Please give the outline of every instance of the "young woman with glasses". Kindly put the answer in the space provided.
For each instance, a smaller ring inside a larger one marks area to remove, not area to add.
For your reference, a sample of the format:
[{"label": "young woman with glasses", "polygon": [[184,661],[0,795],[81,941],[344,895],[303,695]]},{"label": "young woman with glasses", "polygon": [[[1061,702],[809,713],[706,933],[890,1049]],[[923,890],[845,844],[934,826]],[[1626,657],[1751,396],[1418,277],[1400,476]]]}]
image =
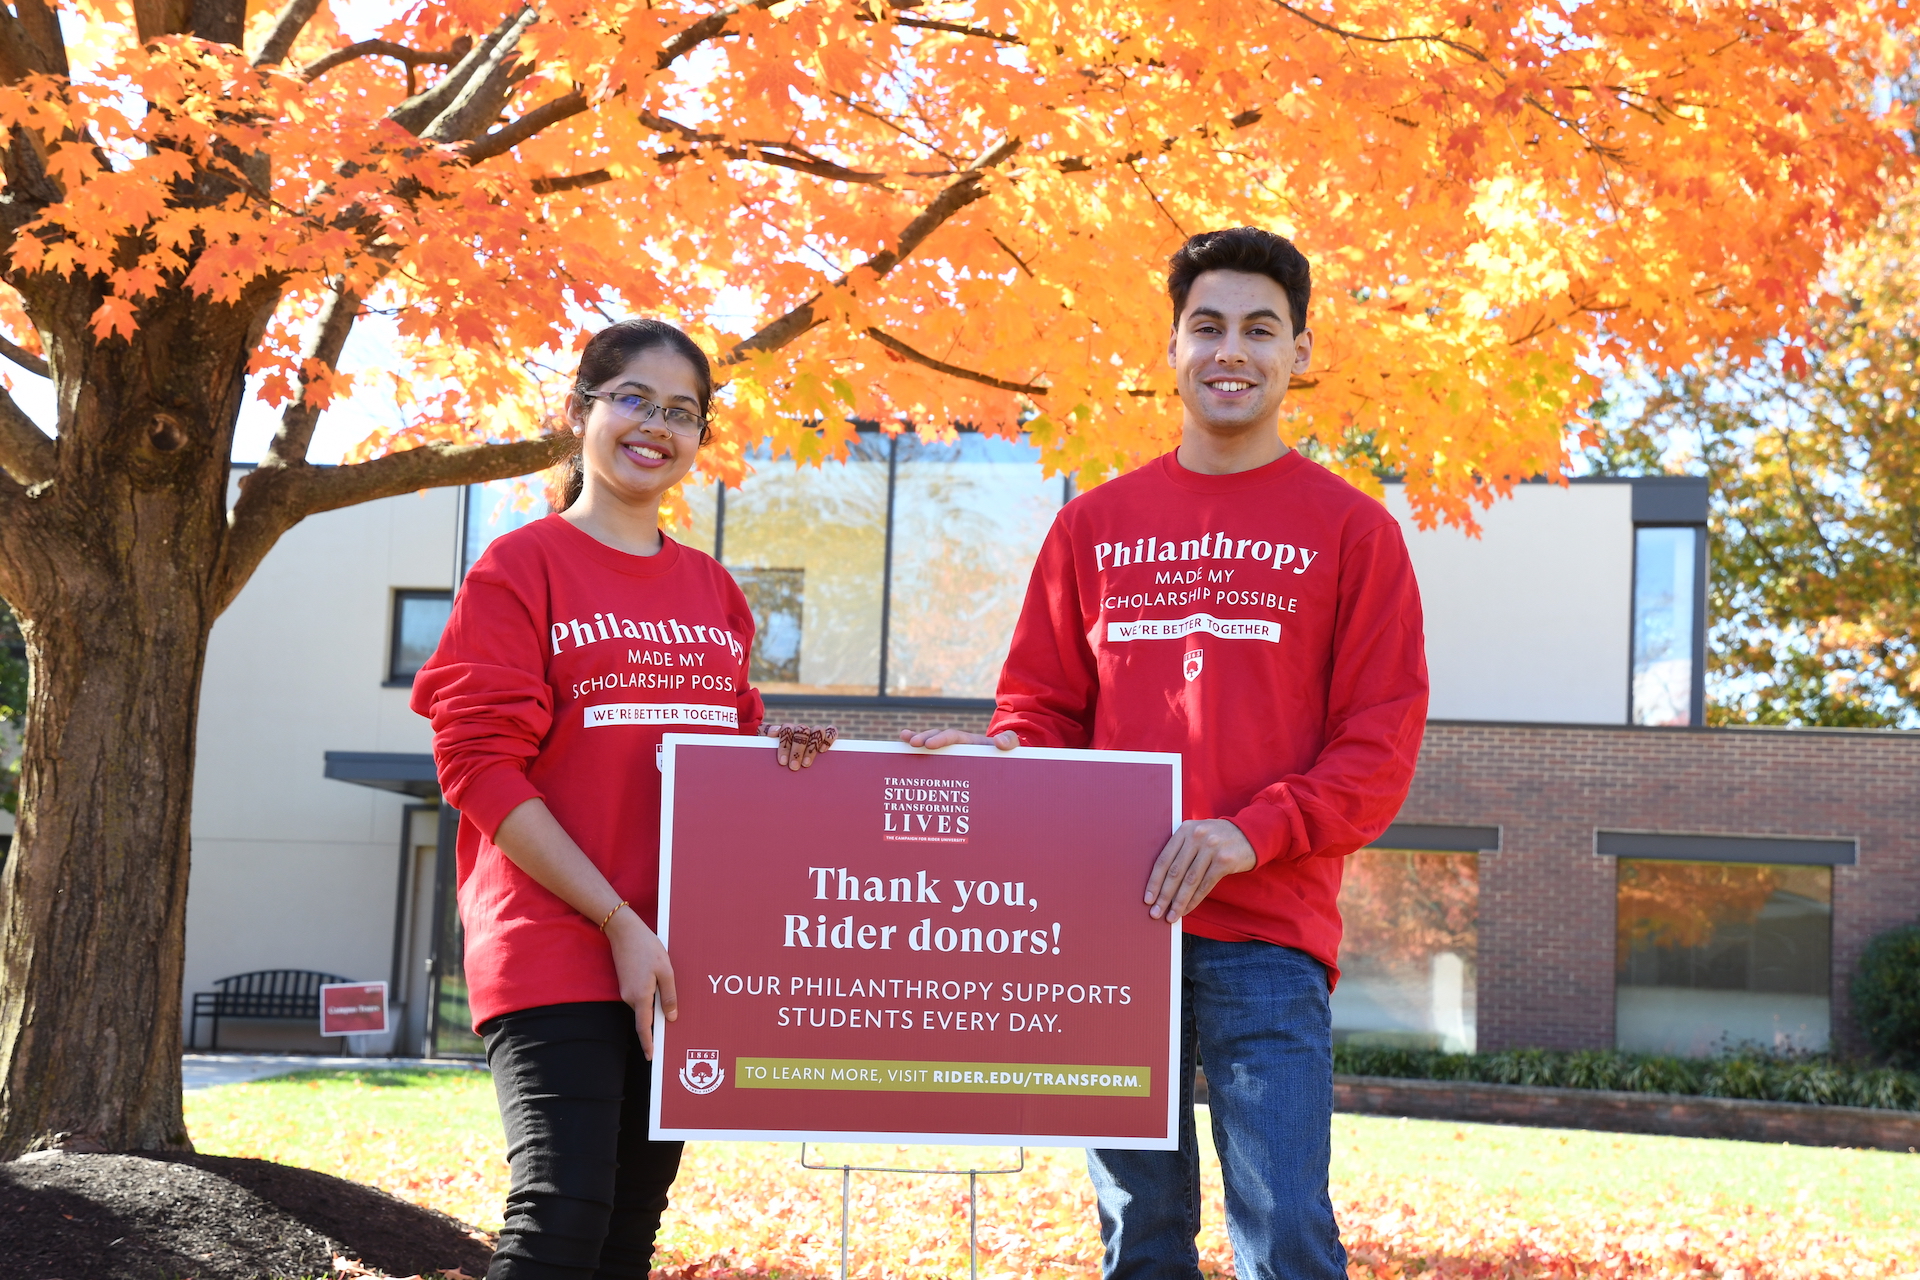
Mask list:
[{"label": "young woman with glasses", "polygon": [[[507,1137],[512,1182],[490,1278],[646,1277],[681,1145],[647,1140],[653,1008],[676,1018],[673,965],[650,924],[656,919],[661,778],[655,753],[665,731],[760,732],[764,706],[747,679],[754,621],[739,587],[719,564],[659,529],[660,501],[688,472],[708,434],[713,385],[708,357],[681,331],[655,320],[626,320],[594,335],[585,348],[566,413],[579,442],[560,512],[496,539],[466,577],[437,651],[415,680],[412,707],[432,720],[439,777],[448,802],[459,810],[458,873],[470,1005],[493,1075]],[[832,739],[832,730],[781,725],[780,767],[804,769]]]}]

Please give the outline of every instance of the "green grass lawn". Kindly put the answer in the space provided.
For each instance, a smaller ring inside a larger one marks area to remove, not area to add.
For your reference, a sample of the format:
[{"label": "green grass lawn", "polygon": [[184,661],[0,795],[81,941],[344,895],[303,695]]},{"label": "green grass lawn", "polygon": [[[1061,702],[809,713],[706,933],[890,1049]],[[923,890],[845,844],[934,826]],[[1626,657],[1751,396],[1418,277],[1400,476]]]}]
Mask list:
[{"label": "green grass lawn", "polygon": [[[1339,1115],[1334,1119],[1335,1186],[1381,1176],[1409,1177],[1511,1202],[1529,1214],[1549,1215],[1611,1206],[1626,1210],[1694,1205],[1744,1206],[1799,1216],[1816,1213],[1863,1233],[1912,1232],[1920,1225],[1920,1155]],[[409,1070],[310,1073],[195,1092],[185,1100],[189,1131],[201,1152],[269,1158],[376,1183],[484,1226],[497,1226],[503,1179],[500,1131],[490,1079],[482,1072]]]},{"label": "green grass lawn", "polygon": [[1573,1202],[1624,1207],[1708,1202],[1782,1212],[1819,1213],[1862,1230],[1911,1230],[1920,1225],[1920,1155],[1697,1139],[1339,1115],[1335,1116],[1333,1180],[1369,1172],[1399,1172],[1492,1195],[1508,1193],[1533,1213],[1554,1212]]}]

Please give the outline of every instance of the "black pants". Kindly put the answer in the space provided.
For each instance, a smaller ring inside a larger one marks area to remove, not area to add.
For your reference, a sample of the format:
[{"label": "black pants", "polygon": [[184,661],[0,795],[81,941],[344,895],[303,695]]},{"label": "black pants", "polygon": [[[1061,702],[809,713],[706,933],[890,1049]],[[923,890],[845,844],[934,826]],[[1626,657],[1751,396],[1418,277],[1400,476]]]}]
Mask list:
[{"label": "black pants", "polygon": [[631,1007],[619,1001],[540,1006],[495,1017],[481,1027],[508,1143],[511,1182],[502,1230],[487,1280],[645,1280],[649,1273],[654,1240],[681,1159],[682,1143],[647,1140],[651,1065],[644,1059]]}]

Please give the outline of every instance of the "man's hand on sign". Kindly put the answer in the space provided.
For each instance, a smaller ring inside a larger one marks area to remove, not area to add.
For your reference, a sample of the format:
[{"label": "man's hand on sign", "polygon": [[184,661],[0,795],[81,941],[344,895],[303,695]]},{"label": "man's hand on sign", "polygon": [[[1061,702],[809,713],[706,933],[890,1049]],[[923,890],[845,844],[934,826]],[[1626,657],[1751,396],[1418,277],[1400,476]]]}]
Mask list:
[{"label": "man's hand on sign", "polygon": [[677,995],[672,965],[666,950],[653,930],[630,908],[616,911],[606,929],[619,982],[620,998],[632,1007],[644,1055],[650,1062],[653,1055],[653,1008],[656,994],[666,1020],[677,1021]]},{"label": "man's hand on sign", "polygon": [[1238,826],[1223,818],[1182,822],[1153,864],[1143,898],[1155,920],[1164,917],[1171,923],[1190,913],[1225,875],[1252,870],[1257,864],[1257,855]]},{"label": "man's hand on sign", "polygon": [[780,724],[763,726],[763,735],[776,738],[779,744],[776,754],[776,761],[779,766],[794,771],[810,767],[818,755],[828,750],[836,739],[838,732],[836,727]]},{"label": "man's hand on sign", "polygon": [[996,746],[1003,751],[1011,751],[1019,745],[1018,734],[1010,730],[991,736],[955,729],[918,731],[901,731],[900,738],[905,744],[918,748],[934,750],[954,745]]}]

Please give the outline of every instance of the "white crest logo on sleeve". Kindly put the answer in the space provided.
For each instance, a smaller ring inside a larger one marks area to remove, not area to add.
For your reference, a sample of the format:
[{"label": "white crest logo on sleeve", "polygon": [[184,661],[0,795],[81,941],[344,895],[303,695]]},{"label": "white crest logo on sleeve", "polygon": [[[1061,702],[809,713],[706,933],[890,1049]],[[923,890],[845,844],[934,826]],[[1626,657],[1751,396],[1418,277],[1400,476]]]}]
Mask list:
[{"label": "white crest logo on sleeve", "polygon": [[719,1062],[719,1051],[700,1049],[688,1049],[686,1057],[686,1063],[678,1074],[681,1084],[692,1093],[704,1095],[715,1091],[723,1082],[725,1073]]},{"label": "white crest logo on sleeve", "polygon": [[1201,673],[1204,660],[1204,649],[1193,649],[1185,652],[1183,656],[1183,673],[1186,680],[1190,682],[1196,679]]}]

